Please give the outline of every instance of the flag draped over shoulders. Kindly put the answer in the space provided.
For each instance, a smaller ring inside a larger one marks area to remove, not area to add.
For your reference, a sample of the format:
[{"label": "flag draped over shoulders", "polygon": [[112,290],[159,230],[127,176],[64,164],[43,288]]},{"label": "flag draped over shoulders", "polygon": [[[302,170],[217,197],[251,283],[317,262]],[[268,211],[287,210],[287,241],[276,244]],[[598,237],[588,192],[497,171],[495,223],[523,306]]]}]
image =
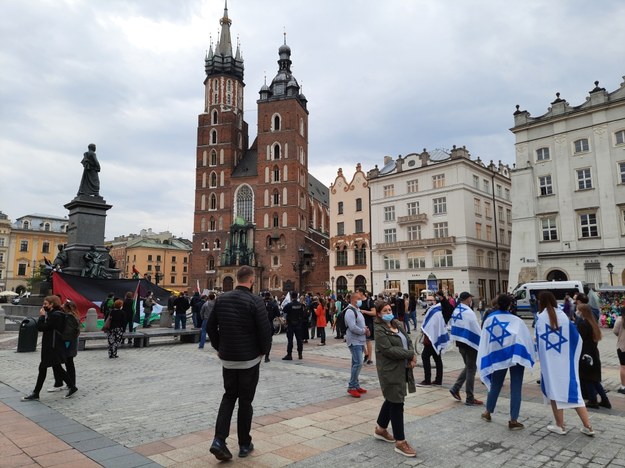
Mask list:
[{"label": "flag draped over shoulders", "polygon": [[460,303],[454,310],[451,319],[451,328],[450,332],[452,340],[463,343],[477,350],[479,348],[481,331],[475,312],[471,308],[464,304]]},{"label": "flag draped over shoulders", "polygon": [[535,334],[541,370],[541,389],[546,400],[555,400],[559,409],[585,406],[582,396],[579,379],[579,359],[581,354],[582,342],[576,327],[561,309],[556,309],[557,325],[554,329],[550,325],[548,312],[545,310],[539,314],[535,327]]},{"label": "flag draped over shoulders", "polygon": [[442,354],[450,344],[450,338],[445,323],[440,303],[429,308],[422,324],[421,329],[426,335],[432,344],[437,354]]},{"label": "flag draped over shoulders", "polygon": [[530,332],[524,322],[518,317],[510,313],[499,311],[493,311],[484,321],[481,333],[477,362],[480,378],[489,390],[491,386],[491,374],[497,370],[506,369],[518,364],[532,369],[535,361],[534,346]]}]

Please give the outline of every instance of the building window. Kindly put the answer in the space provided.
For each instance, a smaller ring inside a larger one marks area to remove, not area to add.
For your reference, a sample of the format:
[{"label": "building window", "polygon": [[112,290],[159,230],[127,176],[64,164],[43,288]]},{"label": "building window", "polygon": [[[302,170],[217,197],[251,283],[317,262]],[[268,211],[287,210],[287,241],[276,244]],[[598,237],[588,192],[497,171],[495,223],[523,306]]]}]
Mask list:
[{"label": "building window", "polygon": [[275,115],[273,121],[273,131],[280,131],[280,117],[279,115]]},{"label": "building window", "polygon": [[151,254],[147,256],[147,260],[148,262],[152,262],[153,261],[153,257]]},{"label": "building window", "polygon": [[176,271],[176,267],[177,266],[173,265],[171,267],[171,273],[175,273]]},{"label": "building window", "polygon": [[506,209],[506,220],[508,224],[512,224],[511,211],[510,209]]},{"label": "building window", "polygon": [[491,185],[489,180],[485,179],[483,179],[483,191],[487,193],[490,193],[490,187]]},{"label": "building window", "polygon": [[273,182],[280,182],[280,168],[276,166],[274,166],[273,173]]},{"label": "building window", "polygon": [[598,226],[597,222],[596,213],[585,213],[580,215],[579,220],[580,218],[581,238],[594,238],[599,236],[598,231]]},{"label": "building window", "polygon": [[[216,221],[214,217],[211,217],[209,223],[209,231],[215,231],[216,229]],[[172,260],[172,262],[175,262],[175,260]]]},{"label": "building window", "polygon": [[418,180],[416,179],[411,180],[407,181],[407,193],[414,193],[418,192]]},{"label": "building window", "polygon": [[281,153],[279,144],[275,144],[272,149],[273,151],[273,159],[276,160],[280,159],[280,153]]},{"label": "building window", "polygon": [[45,240],[42,244],[42,253],[50,253],[50,243],[46,241]]},{"label": "building window", "polygon": [[486,225],[486,241],[492,241],[492,226],[488,225]]},{"label": "building window", "polygon": [[362,211],[362,200],[361,198],[357,198],[356,201],[356,210],[357,212]]},{"label": "building window", "polygon": [[211,144],[217,144],[217,132],[216,130],[212,130],[211,133]]},{"label": "building window", "polygon": [[[236,199],[236,213],[237,217],[240,217],[249,223],[253,223],[253,217],[254,195],[252,190],[249,185],[243,185],[237,190]],[[224,229],[221,225],[219,229]]]},{"label": "building window", "polygon": [[620,145],[625,144],[625,130],[621,130],[615,133],[615,143],[616,145]]},{"label": "building window", "polygon": [[211,188],[216,188],[217,186],[217,174],[214,172],[213,171],[210,175],[209,186]]},{"label": "building window", "polygon": [[209,198],[209,210],[216,210],[217,208],[217,198],[215,194],[211,194]]},{"label": "building window", "polygon": [[400,269],[400,261],[397,255],[395,254],[388,254],[383,256],[384,265],[384,269],[387,270],[395,270]]},{"label": "building window", "polygon": [[170,284],[176,284],[175,277],[176,276],[171,276],[170,279]]},{"label": "building window", "polygon": [[149,264],[147,266],[147,271],[152,271],[152,266],[153,265]]},{"label": "building window", "polygon": [[218,114],[217,110],[213,110],[212,115],[212,124],[214,125],[218,123]]},{"label": "building window", "polygon": [[481,216],[481,200],[477,198],[474,198],[474,211],[475,215]]},{"label": "building window", "polygon": [[418,255],[414,254],[408,254],[407,263],[408,261],[408,268],[412,269],[425,268],[425,257],[423,256]]},{"label": "building window", "polygon": [[336,262],[337,266],[347,266],[348,262],[347,255],[347,246],[342,246],[344,247],[338,247],[337,249],[337,253]]},{"label": "building window", "polygon": [[551,175],[545,175],[547,176],[543,176],[539,177],[539,182],[540,196],[545,196],[554,194],[553,193],[552,180]]},{"label": "building window", "polygon": [[487,202],[485,202],[484,205],[485,216],[487,219],[491,219],[492,218],[491,203]]},{"label": "building window", "polygon": [[536,160],[539,161],[549,160],[550,158],[549,148],[548,147],[544,147],[542,148],[538,148],[536,151]]},{"label": "building window", "polygon": [[279,266],[279,257],[277,256],[273,256],[272,258],[272,262],[273,266]]},{"label": "building window", "polygon": [[589,167],[584,169],[580,169],[576,171],[577,175],[578,187],[579,190],[591,189],[592,187],[591,171]]},{"label": "building window", "polygon": [[5,239],[4,237],[0,237],[0,247],[6,246],[5,245]]},{"label": "building window", "polygon": [[554,216],[549,218],[544,218],[541,220],[542,238],[543,241],[553,241],[558,240],[556,219]]},{"label": "building window", "polygon": [[434,232],[434,236],[435,238],[439,238],[448,237],[448,223],[446,222],[441,222],[439,223],[433,223]]},{"label": "building window", "polygon": [[502,197],[502,186],[498,184],[496,185],[497,195],[498,197]]},{"label": "building window", "polygon": [[506,200],[510,200],[510,190],[509,188],[505,188],[504,191],[504,196]]},{"label": "building window", "polygon": [[432,186],[434,189],[441,188],[445,186],[445,174],[438,174],[433,176],[432,177]]},{"label": "building window", "polygon": [[480,223],[475,223],[476,237],[477,239],[481,239],[482,237],[482,224]]},{"label": "building window", "polygon": [[343,210],[344,206],[343,202],[338,202],[338,213],[339,215],[343,214]]},{"label": "building window", "polygon": [[415,240],[420,240],[421,238],[421,226],[409,226],[408,229],[408,240],[414,241]]},{"label": "building window", "polygon": [[345,233],[344,226],[344,222],[338,222],[337,225],[337,235],[344,235]]},{"label": "building window", "polygon": [[367,245],[363,244],[360,247],[356,245],[354,253],[355,253],[355,262],[353,262],[357,265],[366,265],[366,257],[367,255],[366,246]]},{"label": "building window", "polygon": [[18,270],[17,275],[20,276],[25,276],[26,274],[27,263],[19,263],[18,266]]},{"label": "building window", "polygon": [[434,214],[446,214],[446,197],[441,197],[439,198],[434,198],[433,201],[433,206]]},{"label": "building window", "polygon": [[275,228],[279,227],[279,217],[277,213],[274,213],[273,218],[273,227]]},{"label": "building window", "polygon": [[618,164],[618,166],[620,181],[621,184],[625,184],[625,163],[623,162],[622,162]]},{"label": "building window", "polygon": [[395,221],[395,207],[393,206],[386,206],[388,207],[384,207],[384,221]]},{"label": "building window", "polygon": [[27,252],[28,250],[28,241],[26,240],[21,240],[20,243],[20,252]]},{"label": "building window", "polygon": [[476,261],[477,267],[481,267],[480,268],[484,267],[484,251],[480,249],[479,248],[476,252]]},{"label": "building window", "polygon": [[356,219],[355,222],[355,233],[362,233],[364,232],[363,227],[363,220],[361,219]]},{"label": "building window", "polygon": [[50,231],[51,227],[50,223],[46,222],[45,224],[44,222],[44,231]]},{"label": "building window", "polygon": [[589,150],[589,143],[588,139],[579,139],[574,142],[574,151],[577,155],[577,153],[588,152]]},{"label": "building window", "polygon": [[453,267],[453,260],[452,251],[448,249],[442,249],[440,250],[436,250],[432,252],[433,258],[433,264],[434,268],[443,267]]},{"label": "building window", "polygon": [[499,221],[503,221],[503,208],[502,206],[498,206],[497,209],[497,218]]},{"label": "building window", "polygon": [[396,242],[396,230],[397,229],[394,228],[390,229],[385,229],[384,232],[384,242],[387,243],[392,243]]},{"label": "building window", "polygon": [[216,166],[217,164],[217,152],[214,150],[212,150],[210,156],[210,166]]},{"label": "building window", "polygon": [[473,175],[473,184],[474,188],[479,189],[479,176],[475,175]]},{"label": "building window", "polygon": [[272,197],[272,202],[273,206],[278,206],[280,203],[279,196],[280,198],[279,191],[278,192],[277,190],[273,192]]},{"label": "building window", "polygon": [[494,252],[490,251],[487,254],[487,267],[493,269],[491,268],[495,268],[495,257]]},{"label": "building window", "polygon": [[28,220],[24,220],[22,224],[22,228],[26,230],[30,229],[30,222]]},{"label": "building window", "polygon": [[387,185],[383,186],[383,195],[385,198],[394,196],[394,185]]},{"label": "building window", "polygon": [[407,203],[407,208],[408,216],[414,216],[419,214],[419,202],[417,201],[415,202],[411,202]]}]

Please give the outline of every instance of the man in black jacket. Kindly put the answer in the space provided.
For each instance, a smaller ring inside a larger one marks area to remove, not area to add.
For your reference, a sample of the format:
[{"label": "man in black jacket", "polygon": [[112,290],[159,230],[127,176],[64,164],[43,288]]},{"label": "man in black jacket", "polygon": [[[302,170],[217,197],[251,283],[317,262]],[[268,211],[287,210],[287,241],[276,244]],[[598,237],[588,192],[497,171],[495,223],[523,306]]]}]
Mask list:
[{"label": "man in black jacket", "polygon": [[305,305],[298,301],[298,297],[296,292],[293,291],[290,293],[291,297],[291,302],[284,306],[283,310],[287,323],[287,354],[281,359],[286,360],[292,360],[293,338],[295,337],[297,344],[298,359],[303,359],[303,345],[305,333],[307,329],[307,322]]},{"label": "man in black jacket", "polygon": [[215,437],[209,451],[219,460],[229,460],[233,457],[226,444],[235,403],[238,398],[237,430],[239,447],[239,457],[247,457],[254,448],[250,434],[253,411],[252,404],[259,378],[260,359],[270,351],[272,336],[272,331],[267,318],[267,311],[263,299],[251,292],[254,282],[254,270],[248,266],[241,266],[237,272],[237,286],[234,290],[217,297],[213,311],[208,318],[207,331],[212,346],[217,351],[223,367],[222,371],[225,391],[219,409],[215,426]]}]

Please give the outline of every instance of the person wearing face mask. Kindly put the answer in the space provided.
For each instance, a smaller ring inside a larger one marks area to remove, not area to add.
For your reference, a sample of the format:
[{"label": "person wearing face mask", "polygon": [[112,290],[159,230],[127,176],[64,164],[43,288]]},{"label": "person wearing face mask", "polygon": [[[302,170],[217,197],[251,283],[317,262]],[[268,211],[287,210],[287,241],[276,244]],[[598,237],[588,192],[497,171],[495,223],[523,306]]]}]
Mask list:
[{"label": "person wearing face mask", "polygon": [[[447,306],[451,307],[444,297],[444,293],[439,290],[436,294],[437,304],[430,307],[427,311],[422,324],[421,329],[423,333],[423,351],[421,355],[424,373],[424,379],[416,386],[425,387],[433,385],[438,386],[442,386],[443,368],[442,355],[450,344],[449,334],[445,326],[449,319],[445,318],[445,311]],[[431,379],[431,359],[435,361],[436,370],[434,382]],[[448,317],[451,318],[451,312]]]},{"label": "person wearing face mask", "polygon": [[22,401],[37,401],[46,378],[48,367],[52,367],[54,371],[55,375],[59,376],[67,385],[68,391],[64,398],[70,398],[77,390],[74,383],[69,376],[61,364],[65,362],[65,345],[63,339],[63,335],[65,320],[64,314],[61,309],[61,302],[59,296],[48,296],[44,299],[42,308],[40,310],[37,325],[38,330],[43,332],[41,348],[41,358],[36,385],[32,393],[27,396],[22,397]]},{"label": "person wearing face mask", "polygon": [[255,277],[253,268],[242,265],[237,272],[237,285],[235,289],[217,297],[212,313],[208,317],[206,328],[212,347],[216,350],[221,361],[224,388],[224,392],[217,416],[214,439],[209,451],[220,461],[231,460],[232,454],[225,443],[229,435],[233,411],[238,399],[237,427],[239,450],[238,457],[247,457],[254,449],[250,432],[252,423],[253,409],[252,405],[259,378],[260,364],[261,358],[270,352],[272,337],[272,328],[267,318],[267,310],[263,299],[252,292]]},{"label": "person wearing face mask", "polygon": [[[374,432],[374,438],[391,443],[395,443],[395,452],[408,457],[416,457],[416,452],[405,439],[403,412],[407,389],[412,393],[416,391],[413,370],[416,365],[416,355],[411,342],[401,322],[395,319],[390,305],[382,300],[375,303],[376,317],[374,324],[376,336],[375,348],[376,358],[376,366],[381,389],[384,397],[384,401],[377,419],[377,425]],[[388,429],[389,421],[392,426],[393,434],[389,433]]]},{"label": "person wearing face mask", "polygon": [[350,297],[350,303],[344,310],[344,318],[346,326],[346,332],[345,336],[347,345],[351,352],[352,362],[350,378],[347,391],[353,398],[360,398],[362,394],[368,392],[360,386],[359,380],[359,376],[363,363],[363,355],[366,339],[370,334],[369,328],[365,324],[365,320],[360,308],[365,297],[365,292],[364,288],[358,288]]},{"label": "person wearing face mask", "polygon": [[452,324],[450,333],[451,337],[455,341],[465,366],[459,375],[455,383],[449,391],[455,400],[462,401],[459,391],[464,384],[466,388],[466,399],[465,404],[468,406],[483,405],[483,402],[475,398],[473,393],[475,376],[477,368],[477,354],[480,342],[481,329],[476,314],[471,308],[473,296],[468,292],[462,292],[458,298],[458,304],[453,313],[451,319]]}]

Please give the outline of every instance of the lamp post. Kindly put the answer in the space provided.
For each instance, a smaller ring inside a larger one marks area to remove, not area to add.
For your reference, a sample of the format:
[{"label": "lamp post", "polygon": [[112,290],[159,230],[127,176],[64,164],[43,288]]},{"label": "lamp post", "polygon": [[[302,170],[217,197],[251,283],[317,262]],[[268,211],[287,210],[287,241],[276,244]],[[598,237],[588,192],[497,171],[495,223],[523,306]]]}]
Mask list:
[{"label": "lamp post", "polygon": [[335,294],[334,286],[335,278],[333,275],[330,279],[331,279],[331,290],[332,294]]},{"label": "lamp post", "polygon": [[305,251],[303,247],[298,247],[298,258],[296,262],[292,262],[293,270],[298,273],[298,282],[297,287],[301,290],[297,291],[301,294],[302,292],[303,294],[302,275],[305,263],[304,260],[304,255]]},{"label": "lamp post", "polygon": [[613,286],[613,272],[614,266],[611,262],[606,265],[610,276],[610,285]]}]

